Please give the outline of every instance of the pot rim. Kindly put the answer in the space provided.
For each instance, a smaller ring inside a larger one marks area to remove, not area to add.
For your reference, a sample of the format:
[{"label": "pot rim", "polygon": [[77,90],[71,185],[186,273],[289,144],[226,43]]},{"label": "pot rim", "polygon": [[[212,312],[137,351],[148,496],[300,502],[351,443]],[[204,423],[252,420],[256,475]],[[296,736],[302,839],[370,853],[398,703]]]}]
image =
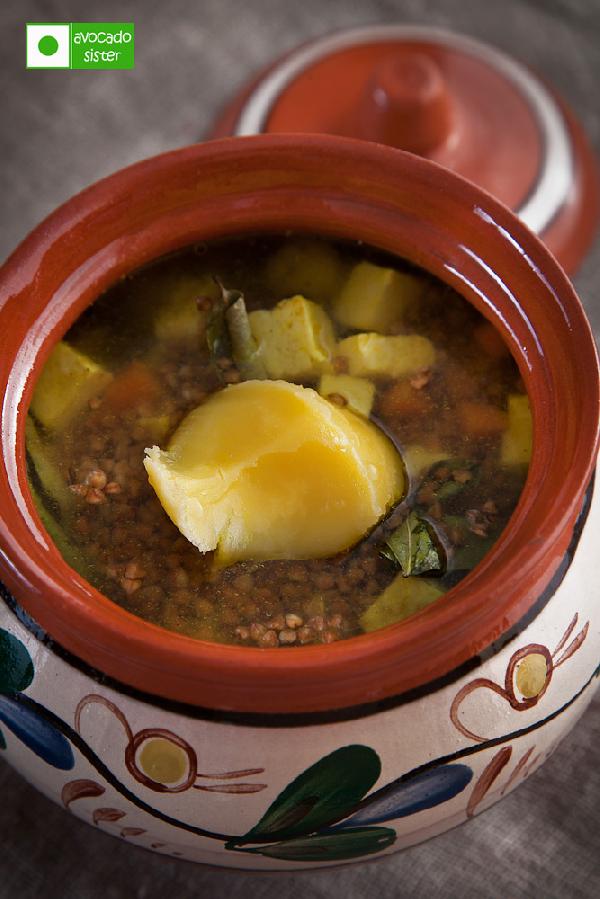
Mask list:
[{"label": "pot rim", "polygon": [[[593,471],[598,448],[599,375],[596,350],[588,321],[566,276],[538,239],[505,207],[473,185],[437,165],[395,149],[344,138],[300,135],[270,135],[221,140],[179,149],[132,165],[94,184],[56,210],[29,235],[0,271],[0,330],[10,335],[0,363],[0,383],[7,385],[2,414],[3,457],[0,467],[0,576],[24,608],[64,648],[116,680],[175,701],[241,712],[310,712],[357,705],[393,696],[436,680],[483,651],[524,618],[550,580],[563,555]],[[184,243],[168,229],[200,209],[207,220],[220,206],[228,202],[236,220],[202,226],[212,237],[288,227],[342,237],[360,238],[410,259],[457,288],[499,327],[516,357],[531,397],[534,420],[534,450],[527,482],[509,525],[485,558],[467,578],[426,610],[394,626],[332,644],[282,650],[264,650],[197,641],[145,622],[108,600],[67,565],[46,533],[34,507],[25,478],[24,425],[36,371],[79,312],[121,274]],[[404,192],[419,198],[418,210],[402,207]],[[406,218],[411,212],[411,239],[407,239]],[[459,241],[443,228],[461,231]]]}]

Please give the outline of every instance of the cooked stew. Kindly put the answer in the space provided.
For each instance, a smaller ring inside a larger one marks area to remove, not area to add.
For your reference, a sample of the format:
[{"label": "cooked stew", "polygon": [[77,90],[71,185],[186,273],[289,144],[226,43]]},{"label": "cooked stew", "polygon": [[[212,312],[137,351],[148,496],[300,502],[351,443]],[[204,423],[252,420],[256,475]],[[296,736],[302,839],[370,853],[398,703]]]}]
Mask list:
[{"label": "cooked stew", "polygon": [[495,328],[450,287],[397,258],[360,244],[289,235],[246,237],[196,246],[136,271],[106,292],[78,319],[50,355],[36,387],[26,427],[30,485],[41,519],[68,563],[114,602],[151,622],[194,638],[261,647],[291,647],[332,642],[399,621],[425,608],[474,569],[504,529],[522,491],[531,451],[531,420],[526,393],[515,362]]}]

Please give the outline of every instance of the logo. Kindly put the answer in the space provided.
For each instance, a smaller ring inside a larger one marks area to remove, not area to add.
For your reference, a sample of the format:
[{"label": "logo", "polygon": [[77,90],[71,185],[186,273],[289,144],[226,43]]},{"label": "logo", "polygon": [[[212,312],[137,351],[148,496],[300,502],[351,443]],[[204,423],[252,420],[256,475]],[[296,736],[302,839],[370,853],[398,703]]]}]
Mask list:
[{"label": "logo", "polygon": [[65,69],[70,67],[70,24],[39,24],[26,24],[26,52],[27,68],[60,68]]},{"label": "logo", "polygon": [[104,23],[94,22],[92,23],[26,23],[26,67],[30,69],[42,69],[59,68],[104,70],[109,69],[133,69],[135,64],[134,57],[134,23]]}]

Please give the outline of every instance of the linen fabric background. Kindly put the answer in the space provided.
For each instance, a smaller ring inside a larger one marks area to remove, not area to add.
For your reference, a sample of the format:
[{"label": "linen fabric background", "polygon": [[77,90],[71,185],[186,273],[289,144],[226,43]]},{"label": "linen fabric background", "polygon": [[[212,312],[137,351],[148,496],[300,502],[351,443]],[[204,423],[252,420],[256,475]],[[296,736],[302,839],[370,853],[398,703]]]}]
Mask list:
[{"label": "linen fabric background", "polygon": [[[375,23],[412,22],[446,27],[487,40],[535,68],[561,91],[580,117],[600,156],[600,0],[251,0],[204,0],[72,2],[57,0],[4,0],[0,7],[0,258],[4,258],[35,224],[60,203],[91,182],[141,158],[201,139],[220,107],[249,75],[295,44],[335,29]],[[410,897],[416,899],[586,899],[600,895],[600,700],[598,696],[580,723],[546,765],[508,798],[475,820],[431,842],[380,861],[320,872],[261,875],[212,870],[153,855],[116,840],[68,815],[32,789],[0,759],[0,899],[145,899],[199,896],[264,899],[316,899],[320,897]],[[132,71],[25,71],[25,22],[134,21],[136,28],[136,68]],[[574,281],[598,336],[600,329],[600,244],[598,240]]]}]

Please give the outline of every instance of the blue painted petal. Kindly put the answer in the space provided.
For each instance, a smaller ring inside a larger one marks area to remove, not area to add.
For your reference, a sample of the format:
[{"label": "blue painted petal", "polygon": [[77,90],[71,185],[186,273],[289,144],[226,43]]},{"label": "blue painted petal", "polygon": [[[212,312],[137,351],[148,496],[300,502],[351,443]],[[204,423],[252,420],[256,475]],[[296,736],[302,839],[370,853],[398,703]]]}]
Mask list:
[{"label": "blue painted petal", "polygon": [[397,782],[395,786],[384,787],[367,798],[361,808],[351,817],[340,823],[339,828],[354,827],[374,824],[408,816],[425,809],[431,808],[449,800],[464,790],[474,776],[470,766],[459,764],[447,764]]},{"label": "blue painted petal", "polygon": [[0,720],[30,749],[38,756],[51,765],[62,770],[69,770],[74,767],[75,761],[70,743],[61,733],[30,708],[19,703],[16,699],[0,695]]}]

